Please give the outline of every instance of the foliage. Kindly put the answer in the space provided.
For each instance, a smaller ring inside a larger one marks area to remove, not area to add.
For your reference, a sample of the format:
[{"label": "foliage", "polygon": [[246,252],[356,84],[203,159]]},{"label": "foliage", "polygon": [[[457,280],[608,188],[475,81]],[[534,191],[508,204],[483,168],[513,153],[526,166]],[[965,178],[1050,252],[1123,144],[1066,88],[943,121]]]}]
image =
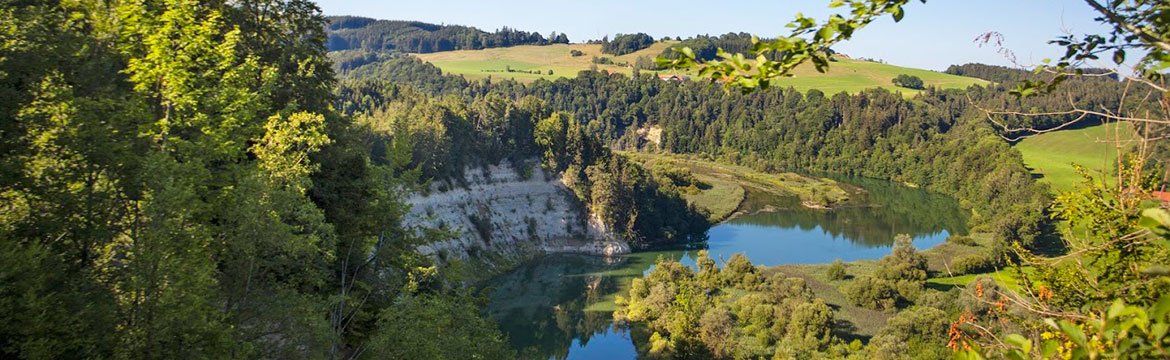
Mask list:
[{"label": "foliage", "polygon": [[946,240],[946,242],[966,246],[977,246],[978,244],[972,237],[964,235],[952,234]]},{"label": "foliage", "polygon": [[720,49],[724,51],[735,53],[740,53],[749,51],[752,47],[752,34],[742,33],[728,33],[718,36],[700,35],[683,40],[660,53],[659,58],[672,59],[678,59],[682,49],[689,48],[695,55],[696,59],[704,61],[714,60],[718,58],[717,54]]},{"label": "foliage", "polygon": [[705,253],[700,251],[697,271],[673,261],[660,260],[651,272],[633,282],[627,297],[618,297],[618,310],[614,315],[617,320],[644,322],[651,332],[649,356],[665,358],[718,358],[722,359],[770,357],[777,354],[806,358],[826,351],[832,346],[841,342],[832,335],[834,318],[832,309],[820,299],[814,299],[811,291],[802,279],[786,277],[779,273],[762,281],[759,270],[738,253],[721,271]]},{"label": "foliage", "polygon": [[826,271],[827,272],[826,276],[831,280],[845,280],[849,276],[847,272],[845,263],[839,259],[836,259],[830,266]]},{"label": "foliage", "polygon": [[912,89],[924,89],[924,85],[922,79],[916,76],[909,75],[905,74],[900,74],[892,80],[892,83],[897,86]]},{"label": "foliage", "polygon": [[924,306],[914,306],[899,312],[888,320],[885,327],[870,340],[867,350],[873,359],[902,359],[906,358],[925,359],[940,359],[949,357],[951,351],[945,347],[945,336],[949,323],[948,315],[943,311],[936,308]]},{"label": "foliage", "polygon": [[897,290],[892,282],[888,280],[868,276],[864,276],[856,279],[845,287],[844,291],[848,299],[855,305],[869,309],[878,310],[885,310],[889,311],[894,310],[900,297]]},{"label": "foliage", "polygon": [[652,37],[644,33],[637,33],[635,34],[618,34],[611,40],[602,42],[602,53],[618,56],[635,52],[639,50],[644,49],[651,45],[656,41]]},{"label": "foliage", "polygon": [[524,45],[542,45],[558,43],[567,44],[570,40],[563,34],[552,33],[547,39],[536,32],[531,33],[505,27],[493,33],[489,33],[473,27],[454,25],[439,25],[413,21],[376,20],[367,18],[348,16],[328,17],[328,51],[348,50],[389,51],[416,53],[424,53],[468,49],[478,49]]},{"label": "foliage", "polygon": [[385,359],[502,359],[516,357],[505,340],[490,321],[480,316],[478,307],[474,298],[467,294],[454,295],[418,294],[400,298],[378,316],[379,330],[371,338],[369,345],[363,352],[368,358]]},{"label": "foliage", "polygon": [[995,270],[999,263],[994,256],[985,254],[970,254],[955,258],[951,263],[949,269],[957,275],[983,273]]},{"label": "foliage", "polygon": [[918,282],[924,282],[927,278],[927,264],[925,256],[917,252],[912,243],[912,239],[909,235],[899,234],[895,239],[891,254],[879,260],[876,277],[893,282],[903,281]]},{"label": "foliage", "polygon": [[555,113],[535,124],[535,144],[542,150],[542,166],[555,173],[563,173],[564,182],[591,211],[598,216],[607,227],[624,236],[631,245],[641,247],[657,244],[680,243],[702,240],[709,225],[704,214],[685,202],[672,184],[661,182],[638,164],[623,156],[615,155],[597,141],[588,136],[579,122],[565,114]]},{"label": "foliage", "polygon": [[[0,292],[0,358],[316,358],[357,356],[380,329],[376,316],[404,295],[408,270],[426,263],[412,250],[417,238],[399,227],[405,209],[398,194],[416,181],[401,159],[409,144],[399,140],[373,161],[362,137],[364,129],[332,110],[334,80],[325,51],[324,19],[315,4],[301,0],[209,2],[152,0],[135,1],[4,2],[0,15],[0,164],[0,277],[5,285]],[[496,332],[482,323],[459,320],[469,331]],[[427,286],[433,292],[444,287],[441,279]]]}]

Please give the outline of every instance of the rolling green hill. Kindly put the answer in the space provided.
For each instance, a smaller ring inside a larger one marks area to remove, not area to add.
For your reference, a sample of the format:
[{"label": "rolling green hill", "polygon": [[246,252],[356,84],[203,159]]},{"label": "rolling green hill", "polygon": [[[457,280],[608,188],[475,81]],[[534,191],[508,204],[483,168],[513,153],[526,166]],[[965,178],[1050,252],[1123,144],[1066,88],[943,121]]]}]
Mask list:
[{"label": "rolling green hill", "polygon": [[1074,163],[1083,166],[1091,171],[1104,171],[1109,174],[1117,159],[1118,144],[1124,147],[1131,145],[1125,142],[1133,138],[1132,128],[1126,124],[1108,124],[1079,129],[1067,130],[1041,134],[1027,138],[1019,142],[1016,147],[1021,153],[1025,163],[1033,172],[1042,176],[1039,181],[1049,184],[1054,192],[1071,190],[1082,178],[1073,168]]},{"label": "rolling green hill", "polygon": [[[519,46],[478,50],[467,50],[420,54],[416,56],[439,67],[446,73],[462,75],[470,79],[495,78],[510,78],[527,82],[542,78],[551,80],[560,77],[574,77],[579,71],[591,69],[593,57],[610,57],[617,63],[634,63],[640,57],[654,58],[675,42],[666,41],[656,43],[645,49],[621,56],[602,54],[600,44],[559,44],[543,46]],[[829,72],[824,74],[816,72],[810,65],[797,68],[792,78],[781,80],[778,85],[782,87],[791,86],[802,92],[815,88],[831,94],[844,91],[854,93],[867,88],[880,87],[903,92],[909,95],[919,91],[894,86],[890,81],[899,74],[906,74],[920,77],[926,85],[944,88],[963,88],[976,84],[987,84],[984,80],[953,75],[927,70],[901,67],[887,64],[849,59],[839,56],[838,61],[832,64]],[[632,68],[613,65],[597,65],[598,69],[628,74],[632,73]],[[524,71],[538,71],[539,74],[520,72],[504,72],[507,68]],[[584,55],[574,57],[569,54],[571,50],[581,51]],[[663,71],[658,74],[673,74],[674,72]]]}]

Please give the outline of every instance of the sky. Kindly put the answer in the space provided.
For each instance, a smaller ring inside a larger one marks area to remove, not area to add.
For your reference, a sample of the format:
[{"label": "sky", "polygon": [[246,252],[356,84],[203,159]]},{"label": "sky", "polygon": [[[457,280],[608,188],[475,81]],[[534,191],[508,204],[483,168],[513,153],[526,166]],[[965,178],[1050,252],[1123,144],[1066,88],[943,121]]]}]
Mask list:
[{"label": "sky", "polygon": [[[829,15],[828,0],[721,0],[717,1],[611,0],[578,1],[544,0],[483,1],[479,0],[317,0],[326,15],[353,15],[392,20],[415,20],[433,23],[467,25],[490,31],[505,26],[526,31],[536,31],[546,35],[554,31],[567,34],[573,43],[620,33],[644,32],[657,38],[665,36],[686,38],[698,34],[716,35],[731,32],[747,32],[767,38],[787,33],[785,26],[797,12],[823,20]],[[888,15],[856,34],[852,40],[834,47],[839,52],[850,56],[879,59],[892,64],[943,71],[948,65],[974,62],[1012,66],[1035,66],[1045,58],[1057,59],[1063,50],[1046,42],[1066,33],[1080,34],[1107,30],[1095,22],[1092,10],[1080,0],[930,0],[925,4],[914,0],[906,7],[904,20],[896,24]],[[1003,35],[1003,47],[1016,55],[1014,63],[994,46],[981,46],[972,40],[987,32],[997,32]]]}]

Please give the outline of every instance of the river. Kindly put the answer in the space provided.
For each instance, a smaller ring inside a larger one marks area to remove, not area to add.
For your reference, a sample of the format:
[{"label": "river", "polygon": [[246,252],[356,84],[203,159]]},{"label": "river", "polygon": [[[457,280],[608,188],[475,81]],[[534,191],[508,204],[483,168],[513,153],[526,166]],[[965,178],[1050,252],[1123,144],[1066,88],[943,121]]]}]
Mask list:
[{"label": "river", "polygon": [[[801,207],[796,199],[750,194],[744,208],[751,210],[710,228],[706,245],[711,257],[720,263],[735,253],[743,253],[756,265],[807,264],[829,263],[836,259],[848,261],[879,258],[889,253],[895,234],[909,234],[918,249],[927,249],[943,242],[952,233],[966,233],[964,213],[953,200],[947,197],[878,180],[850,178],[843,181],[861,188],[854,205],[830,210],[818,210]],[[547,256],[525,264],[488,282],[491,298],[487,311],[509,338],[510,343],[524,359],[635,359],[639,353],[638,326],[613,325],[614,296],[623,293],[632,279],[643,275],[660,257],[694,265],[693,250],[664,250],[640,252],[614,259],[573,255]]]}]

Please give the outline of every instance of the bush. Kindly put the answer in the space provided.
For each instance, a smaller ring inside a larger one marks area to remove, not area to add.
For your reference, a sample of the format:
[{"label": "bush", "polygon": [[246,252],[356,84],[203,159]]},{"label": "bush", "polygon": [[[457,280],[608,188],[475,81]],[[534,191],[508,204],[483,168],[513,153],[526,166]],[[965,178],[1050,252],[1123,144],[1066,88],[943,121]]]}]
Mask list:
[{"label": "bush", "polygon": [[847,279],[848,275],[846,271],[845,265],[843,261],[837,258],[830,266],[827,271],[827,275],[830,280],[842,280]]},{"label": "bush", "polygon": [[581,51],[576,49],[572,49],[569,54],[573,57],[577,57],[582,56],[585,54]]},{"label": "bush", "polygon": [[901,234],[896,237],[891,254],[882,258],[879,262],[879,269],[876,275],[880,278],[891,281],[903,281],[924,282],[927,278],[927,261],[925,257],[916,251],[912,243],[912,239],[907,235]]},{"label": "bush", "polygon": [[906,88],[915,89],[924,89],[924,84],[921,78],[915,76],[904,74],[900,74],[892,80],[893,84],[897,86]]},{"label": "bush", "polygon": [[970,246],[977,246],[978,244],[974,239],[969,236],[959,235],[953,234],[946,239],[947,242],[959,245]]},{"label": "bush", "polygon": [[994,270],[998,263],[993,256],[972,254],[974,255],[966,255],[956,258],[950,265],[950,270],[955,273],[960,275],[967,274],[972,274],[988,272]]},{"label": "bush", "polygon": [[866,276],[856,280],[844,289],[847,297],[854,305],[875,310],[891,310],[895,308],[899,295],[893,284],[887,280]]}]

